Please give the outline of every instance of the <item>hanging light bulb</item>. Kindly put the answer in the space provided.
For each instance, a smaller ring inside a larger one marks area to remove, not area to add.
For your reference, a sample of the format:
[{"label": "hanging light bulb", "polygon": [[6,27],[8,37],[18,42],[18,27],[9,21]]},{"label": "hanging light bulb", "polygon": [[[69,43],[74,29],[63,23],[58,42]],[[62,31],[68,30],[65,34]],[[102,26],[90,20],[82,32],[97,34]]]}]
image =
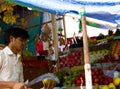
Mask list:
[{"label": "hanging light bulb", "polygon": [[32,8],[28,7],[27,8],[28,10],[32,10]]}]

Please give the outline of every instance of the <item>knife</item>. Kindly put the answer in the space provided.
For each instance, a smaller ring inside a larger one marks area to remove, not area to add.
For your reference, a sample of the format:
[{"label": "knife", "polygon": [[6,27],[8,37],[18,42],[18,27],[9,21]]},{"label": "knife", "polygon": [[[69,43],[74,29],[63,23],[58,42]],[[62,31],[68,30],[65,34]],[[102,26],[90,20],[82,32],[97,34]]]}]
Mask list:
[{"label": "knife", "polygon": [[52,78],[54,80],[58,83],[60,83],[60,79],[59,81],[58,77],[51,73],[47,73],[42,75],[41,75],[31,81],[26,84],[28,87],[29,87],[43,80],[44,79],[48,78]]}]

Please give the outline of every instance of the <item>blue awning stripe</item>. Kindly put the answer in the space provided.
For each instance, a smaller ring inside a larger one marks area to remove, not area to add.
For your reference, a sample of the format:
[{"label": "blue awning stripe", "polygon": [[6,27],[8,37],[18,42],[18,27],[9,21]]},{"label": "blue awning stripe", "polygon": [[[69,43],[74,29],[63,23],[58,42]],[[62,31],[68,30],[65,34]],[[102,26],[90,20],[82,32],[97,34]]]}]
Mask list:
[{"label": "blue awning stripe", "polygon": [[70,3],[77,4],[85,5],[98,6],[111,6],[120,5],[120,2],[95,2],[83,1],[78,1],[74,0]]}]

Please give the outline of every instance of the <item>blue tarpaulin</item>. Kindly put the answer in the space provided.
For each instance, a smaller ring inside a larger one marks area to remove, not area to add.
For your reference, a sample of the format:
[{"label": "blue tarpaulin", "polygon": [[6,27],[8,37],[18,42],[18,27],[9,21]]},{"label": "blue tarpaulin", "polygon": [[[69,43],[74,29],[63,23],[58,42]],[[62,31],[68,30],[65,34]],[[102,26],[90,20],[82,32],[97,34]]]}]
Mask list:
[{"label": "blue tarpaulin", "polygon": [[119,28],[120,26],[120,0],[6,0],[9,1],[14,2],[18,4],[25,5],[25,6],[34,8],[42,10],[48,12],[58,15],[63,15],[67,13],[79,12],[80,10],[80,8],[84,7],[86,11],[86,16],[91,17],[93,18],[102,20],[107,21],[109,22],[118,24]]}]

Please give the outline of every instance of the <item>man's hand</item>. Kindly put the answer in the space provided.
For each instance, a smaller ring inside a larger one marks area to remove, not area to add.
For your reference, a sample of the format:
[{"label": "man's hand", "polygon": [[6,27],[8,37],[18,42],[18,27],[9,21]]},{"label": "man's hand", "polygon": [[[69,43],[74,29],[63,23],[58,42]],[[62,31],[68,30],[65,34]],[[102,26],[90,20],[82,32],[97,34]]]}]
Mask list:
[{"label": "man's hand", "polygon": [[46,89],[53,89],[55,87],[56,83],[53,79],[50,83],[49,81],[48,84],[45,88]]},{"label": "man's hand", "polygon": [[23,83],[15,83],[12,89],[27,89],[27,85],[26,87]]}]

